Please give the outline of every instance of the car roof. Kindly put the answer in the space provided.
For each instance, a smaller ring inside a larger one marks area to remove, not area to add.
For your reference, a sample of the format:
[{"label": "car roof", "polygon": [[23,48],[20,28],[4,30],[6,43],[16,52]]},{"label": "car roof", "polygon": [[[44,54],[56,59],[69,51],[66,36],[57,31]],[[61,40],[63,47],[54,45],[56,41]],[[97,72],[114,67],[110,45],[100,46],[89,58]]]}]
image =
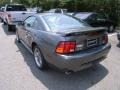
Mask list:
[{"label": "car roof", "polygon": [[31,17],[31,16],[40,17],[52,15],[65,15],[70,16],[70,15],[58,13],[37,13],[33,15],[28,16]]},{"label": "car roof", "polygon": [[66,14],[56,13],[38,13],[40,14],[36,14],[41,17],[41,16],[52,15],[64,15]]}]

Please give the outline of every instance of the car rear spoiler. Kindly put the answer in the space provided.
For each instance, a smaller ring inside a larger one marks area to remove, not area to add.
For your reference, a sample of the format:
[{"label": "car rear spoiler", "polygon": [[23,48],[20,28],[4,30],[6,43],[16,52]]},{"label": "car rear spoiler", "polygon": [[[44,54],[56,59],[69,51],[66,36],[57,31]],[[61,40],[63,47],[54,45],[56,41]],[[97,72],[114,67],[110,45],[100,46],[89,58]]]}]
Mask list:
[{"label": "car rear spoiler", "polygon": [[64,36],[78,35],[80,35],[86,33],[98,31],[99,32],[107,32],[107,29],[103,27],[93,28],[89,27],[91,28],[85,28],[77,29],[63,30],[62,32],[62,30],[58,32],[55,32]]}]

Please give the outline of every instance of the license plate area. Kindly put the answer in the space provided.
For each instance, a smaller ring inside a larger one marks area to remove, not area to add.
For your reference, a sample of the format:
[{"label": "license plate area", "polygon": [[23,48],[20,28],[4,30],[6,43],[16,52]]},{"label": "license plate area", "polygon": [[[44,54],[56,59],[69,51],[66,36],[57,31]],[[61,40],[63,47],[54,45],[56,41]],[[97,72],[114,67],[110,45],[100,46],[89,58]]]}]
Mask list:
[{"label": "license plate area", "polygon": [[88,48],[91,47],[97,46],[98,42],[98,39],[87,39],[87,46]]}]

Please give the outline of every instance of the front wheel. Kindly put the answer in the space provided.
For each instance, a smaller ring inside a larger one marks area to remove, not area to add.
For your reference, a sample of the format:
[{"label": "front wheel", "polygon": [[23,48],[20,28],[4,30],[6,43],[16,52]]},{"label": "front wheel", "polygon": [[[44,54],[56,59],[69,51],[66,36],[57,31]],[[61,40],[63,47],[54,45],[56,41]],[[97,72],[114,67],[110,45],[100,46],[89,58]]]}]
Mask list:
[{"label": "front wheel", "polygon": [[38,47],[39,46],[35,46],[33,50],[34,58],[36,64],[38,68],[42,70],[45,69],[46,65],[46,63],[40,50]]}]

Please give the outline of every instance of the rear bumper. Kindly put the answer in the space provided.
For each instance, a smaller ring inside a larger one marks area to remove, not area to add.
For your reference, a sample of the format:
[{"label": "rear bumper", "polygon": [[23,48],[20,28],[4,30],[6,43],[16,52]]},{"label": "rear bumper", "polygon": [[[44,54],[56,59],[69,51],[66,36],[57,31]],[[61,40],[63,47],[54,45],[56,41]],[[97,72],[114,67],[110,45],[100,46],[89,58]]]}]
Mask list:
[{"label": "rear bumper", "polygon": [[83,52],[75,53],[77,54],[67,55],[56,55],[58,56],[54,57],[56,59],[52,61],[56,61],[51,63],[52,64],[58,68],[65,71],[70,71],[68,70],[73,71],[75,71],[73,72],[79,71],[83,69],[87,68],[95,64],[96,63],[97,63],[105,59],[111,47],[110,43],[109,45],[108,43],[107,45],[92,49],[93,50],[88,50]]}]

